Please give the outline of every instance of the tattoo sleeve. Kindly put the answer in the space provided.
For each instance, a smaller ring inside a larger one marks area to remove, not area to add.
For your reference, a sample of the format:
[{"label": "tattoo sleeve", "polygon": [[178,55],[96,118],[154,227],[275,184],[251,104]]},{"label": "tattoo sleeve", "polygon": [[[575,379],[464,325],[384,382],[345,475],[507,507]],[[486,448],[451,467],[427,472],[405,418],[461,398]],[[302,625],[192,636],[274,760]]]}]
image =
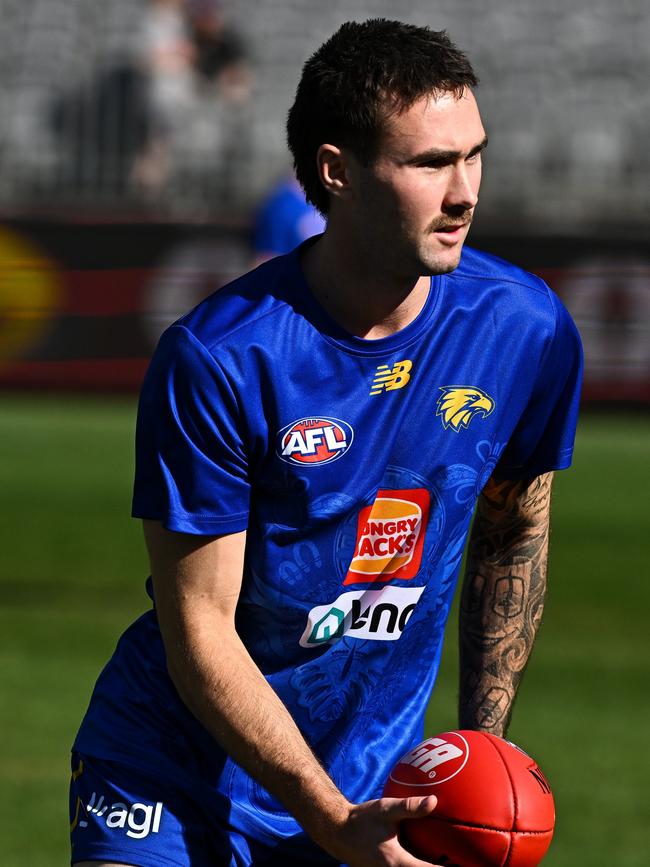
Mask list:
[{"label": "tattoo sleeve", "polygon": [[461,728],[482,730],[503,736],[507,730],[516,693],[530,654],[542,614],[545,596],[552,472],[526,481],[489,481],[479,500],[468,548],[466,571],[462,590],[460,614],[460,673],[459,720]]}]

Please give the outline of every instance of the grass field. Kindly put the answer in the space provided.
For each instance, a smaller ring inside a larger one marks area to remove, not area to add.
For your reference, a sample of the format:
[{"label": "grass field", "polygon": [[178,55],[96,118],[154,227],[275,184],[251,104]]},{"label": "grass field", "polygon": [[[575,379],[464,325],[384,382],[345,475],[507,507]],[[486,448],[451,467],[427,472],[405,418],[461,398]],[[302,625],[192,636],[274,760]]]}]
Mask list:
[{"label": "grass field", "polygon": [[[1,395],[0,430],[3,454],[0,469],[2,552],[0,567],[0,863],[5,867],[49,867],[67,863],[68,750],[95,679],[121,631],[147,604],[143,586],[146,567],[139,526],[129,519],[135,404],[131,401]],[[647,788],[650,748],[650,537],[648,495],[650,488],[650,416],[584,416],[580,427],[574,470],[557,476],[549,596],[542,632],[520,695],[510,735],[537,757],[554,787],[558,813],[556,837],[545,863],[552,867],[646,867],[650,862],[650,801]],[[450,631],[442,674],[429,714],[429,733],[455,726],[455,637]]]}]

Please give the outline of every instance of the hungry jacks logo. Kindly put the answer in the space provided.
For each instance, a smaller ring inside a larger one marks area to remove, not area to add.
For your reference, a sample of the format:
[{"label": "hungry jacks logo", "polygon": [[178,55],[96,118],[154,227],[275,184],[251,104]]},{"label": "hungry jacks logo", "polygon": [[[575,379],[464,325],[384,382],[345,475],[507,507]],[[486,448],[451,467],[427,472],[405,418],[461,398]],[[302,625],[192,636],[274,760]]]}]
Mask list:
[{"label": "hungry jacks logo", "polygon": [[430,503],[429,492],[424,489],[378,490],[375,502],[361,510],[358,517],[357,536],[353,558],[343,585],[362,582],[384,582],[393,578],[412,579],[419,571]]}]

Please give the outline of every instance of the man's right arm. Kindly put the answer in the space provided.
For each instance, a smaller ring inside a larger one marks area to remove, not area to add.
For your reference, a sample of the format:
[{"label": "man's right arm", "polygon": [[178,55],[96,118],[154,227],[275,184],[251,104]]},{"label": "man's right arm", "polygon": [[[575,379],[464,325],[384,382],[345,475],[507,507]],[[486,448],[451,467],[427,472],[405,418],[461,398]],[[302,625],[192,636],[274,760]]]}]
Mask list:
[{"label": "man's right arm", "polygon": [[248,653],[235,630],[235,611],[241,587],[246,534],[242,532],[220,537],[194,536],[167,531],[158,522],[144,521],[145,536],[149,552],[158,620],[164,641],[169,673],[183,701],[234,761],[252,775],[286,807],[318,845],[352,867],[430,867],[407,853],[397,841],[397,827],[400,820],[425,816],[435,808],[435,798],[381,799],[356,805],[349,802],[332,781],[313,754],[288,711]]}]

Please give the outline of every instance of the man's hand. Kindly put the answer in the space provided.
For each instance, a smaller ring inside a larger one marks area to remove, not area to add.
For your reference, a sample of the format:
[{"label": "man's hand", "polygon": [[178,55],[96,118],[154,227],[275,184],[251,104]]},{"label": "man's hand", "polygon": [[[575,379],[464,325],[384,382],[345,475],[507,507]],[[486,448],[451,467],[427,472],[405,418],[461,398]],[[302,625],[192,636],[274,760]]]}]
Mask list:
[{"label": "man's hand", "polygon": [[433,795],[424,798],[412,797],[404,799],[396,798],[383,798],[352,806],[347,819],[337,834],[325,848],[335,857],[344,861],[350,867],[431,867],[431,862],[420,860],[403,848],[398,839],[399,823],[404,820],[423,818],[434,812],[437,800]]},{"label": "man's hand", "polygon": [[411,856],[398,842],[398,824],[405,819],[421,818],[434,811],[435,797],[402,799],[384,798],[357,805],[350,803],[335,785],[313,753],[284,705],[249,655],[235,629],[234,617],[242,580],[245,545],[245,533],[219,537],[194,537],[167,531],[157,522],[145,522],[145,533],[151,561],[157,615],[166,650],[169,673],[186,705],[233,759],[285,805],[316,843],[336,858],[353,867],[430,867],[429,863]]}]

